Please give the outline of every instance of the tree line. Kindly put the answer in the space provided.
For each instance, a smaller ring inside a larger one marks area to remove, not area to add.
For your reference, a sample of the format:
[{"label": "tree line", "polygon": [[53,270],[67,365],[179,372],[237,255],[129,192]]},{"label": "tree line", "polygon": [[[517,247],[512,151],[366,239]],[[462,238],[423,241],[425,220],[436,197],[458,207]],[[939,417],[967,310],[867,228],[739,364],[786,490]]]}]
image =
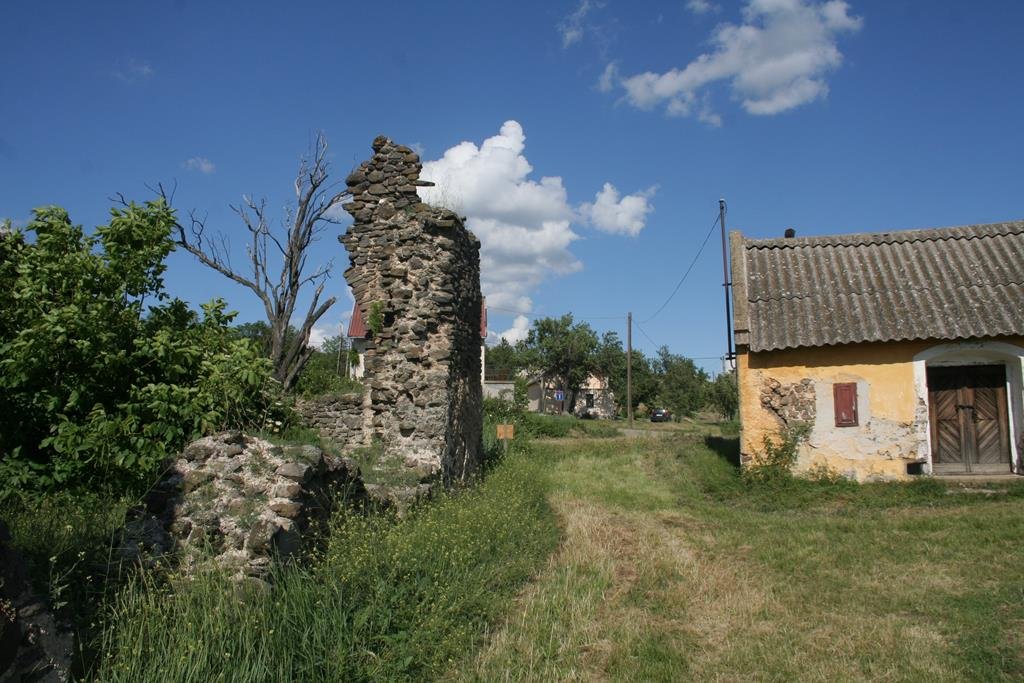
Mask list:
[{"label": "tree line", "polygon": [[[566,406],[574,406],[581,388],[589,376],[594,375],[606,380],[621,413],[626,414],[627,355],[619,335],[613,330],[600,335],[587,323],[575,321],[570,313],[557,318],[549,317],[534,320],[525,339],[513,345],[505,340],[487,350],[486,369],[488,376],[505,379],[525,376],[546,378],[566,393]],[[671,352],[667,346],[661,346],[652,357],[636,349],[632,350],[632,402],[634,411],[659,407],[668,408],[675,416],[690,416],[704,408],[711,408],[727,419],[735,417],[738,403],[735,379],[733,373],[721,373],[713,379],[691,359]]]}]

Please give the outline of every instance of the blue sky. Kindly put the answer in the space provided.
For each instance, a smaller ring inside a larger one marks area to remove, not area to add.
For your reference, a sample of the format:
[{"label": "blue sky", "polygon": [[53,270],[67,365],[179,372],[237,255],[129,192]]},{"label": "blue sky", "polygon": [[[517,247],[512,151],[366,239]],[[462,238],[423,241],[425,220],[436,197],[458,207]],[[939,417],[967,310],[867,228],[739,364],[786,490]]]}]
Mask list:
[{"label": "blue sky", "polygon": [[[660,343],[689,356],[714,358],[724,352],[720,248],[716,234],[673,300],[651,319],[679,280],[715,218],[719,196],[729,201],[728,226],[758,237],[778,236],[790,225],[803,235],[979,223],[1024,218],[1024,58],[1020,51],[1024,3],[1008,0],[974,3],[930,1],[688,0],[655,3],[573,0],[562,2],[217,3],[17,2],[5,4],[0,25],[0,214],[24,223],[34,206],[59,203],[86,227],[104,222],[114,193],[146,199],[146,184],[177,182],[176,207],[208,214],[209,225],[241,239],[239,221],[227,207],[247,192],[283,208],[300,157],[316,130],[326,131],[339,178],[370,154],[369,142],[379,133],[421,149],[429,170],[445,180],[444,199],[465,212],[484,242],[484,282],[492,301],[491,328],[514,336],[532,317],[570,312],[623,335],[627,310],[642,324],[633,341],[647,352]],[[179,252],[170,258],[169,291],[194,303],[223,295],[245,320],[260,319],[261,309],[253,296]],[[329,286],[339,298],[320,331],[336,330],[352,307],[340,273],[348,261],[332,227],[317,245],[317,257],[339,266]]]}]

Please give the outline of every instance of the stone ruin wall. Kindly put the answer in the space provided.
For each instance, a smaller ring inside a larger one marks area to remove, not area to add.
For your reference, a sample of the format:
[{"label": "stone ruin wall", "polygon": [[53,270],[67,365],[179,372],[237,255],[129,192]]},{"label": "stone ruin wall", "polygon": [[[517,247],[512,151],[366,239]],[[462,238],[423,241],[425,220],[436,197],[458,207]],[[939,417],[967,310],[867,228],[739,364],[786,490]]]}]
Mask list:
[{"label": "stone ruin wall", "polygon": [[301,416],[306,426],[316,430],[320,436],[333,444],[341,453],[350,454],[362,446],[363,396],[357,393],[346,393],[342,394],[330,394],[307,399],[301,399],[296,402],[295,409]]},{"label": "stone ruin wall", "polygon": [[[379,443],[385,457],[397,459],[426,480],[440,480],[446,485],[463,480],[478,469],[482,450],[482,402],[480,337],[481,299],[479,272],[479,240],[466,229],[461,218],[451,211],[422,203],[415,188],[431,184],[419,179],[422,166],[417,153],[382,136],[373,141],[374,156],[360,165],[346,180],[353,200],[343,206],[355,220],[340,240],[348,251],[351,266],[344,273],[373,338],[367,343],[361,423],[361,446]],[[339,416],[352,414],[339,409]]]}]

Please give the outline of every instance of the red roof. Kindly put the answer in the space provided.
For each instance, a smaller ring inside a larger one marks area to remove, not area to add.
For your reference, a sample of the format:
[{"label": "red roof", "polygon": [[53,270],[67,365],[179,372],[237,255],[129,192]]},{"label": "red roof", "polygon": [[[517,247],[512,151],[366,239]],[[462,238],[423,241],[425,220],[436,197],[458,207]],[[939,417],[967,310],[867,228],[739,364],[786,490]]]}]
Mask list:
[{"label": "red roof", "polygon": [[[363,320],[358,304],[354,304],[348,328],[348,337],[353,338],[366,338],[369,332]],[[481,303],[481,319],[480,332],[481,338],[486,339],[487,335],[487,310],[485,300],[482,296]]]},{"label": "red roof", "polygon": [[348,336],[351,338],[363,338],[367,337],[368,333],[367,327],[362,319],[361,313],[358,304],[354,304],[352,313],[348,329]]},{"label": "red roof", "polygon": [[481,338],[486,339],[487,335],[487,314],[486,301],[485,297],[481,297]]}]

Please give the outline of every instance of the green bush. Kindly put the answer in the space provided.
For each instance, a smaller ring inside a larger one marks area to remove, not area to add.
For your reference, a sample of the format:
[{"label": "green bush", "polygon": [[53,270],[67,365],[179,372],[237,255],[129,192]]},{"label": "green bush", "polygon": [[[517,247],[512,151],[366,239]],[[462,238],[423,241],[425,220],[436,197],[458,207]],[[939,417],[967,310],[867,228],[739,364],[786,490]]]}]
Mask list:
[{"label": "green bush", "polygon": [[806,441],[810,433],[810,425],[798,424],[783,428],[777,438],[766,434],[763,439],[763,451],[754,455],[743,471],[743,476],[750,481],[761,482],[776,482],[793,478],[792,468],[797,462],[800,445]]},{"label": "green bush", "polygon": [[570,415],[548,415],[528,413],[524,417],[524,429],[532,436],[548,438],[563,438],[568,436],[580,420]]},{"label": "green bush", "polygon": [[740,432],[740,424],[738,420],[729,420],[719,424],[720,433],[724,436],[738,436]]},{"label": "green bush", "polygon": [[270,379],[270,364],[250,342],[238,338],[228,326],[232,318],[221,300],[204,305],[202,320],[180,300],[169,300],[163,286],[164,260],[174,246],[170,236],[175,222],[174,212],[161,200],[113,209],[110,223],[87,236],[59,207],[39,208],[25,232],[16,231],[0,240],[0,353],[0,388],[6,400],[0,414],[0,498],[20,489],[74,486],[140,487],[152,479],[161,460],[196,435],[226,427],[285,421],[275,384]]},{"label": "green bush", "polygon": [[306,397],[322,396],[328,394],[362,392],[363,388],[361,383],[337,372],[336,364],[337,358],[332,355],[316,352],[309,359],[299,375],[294,388],[296,394]]}]

